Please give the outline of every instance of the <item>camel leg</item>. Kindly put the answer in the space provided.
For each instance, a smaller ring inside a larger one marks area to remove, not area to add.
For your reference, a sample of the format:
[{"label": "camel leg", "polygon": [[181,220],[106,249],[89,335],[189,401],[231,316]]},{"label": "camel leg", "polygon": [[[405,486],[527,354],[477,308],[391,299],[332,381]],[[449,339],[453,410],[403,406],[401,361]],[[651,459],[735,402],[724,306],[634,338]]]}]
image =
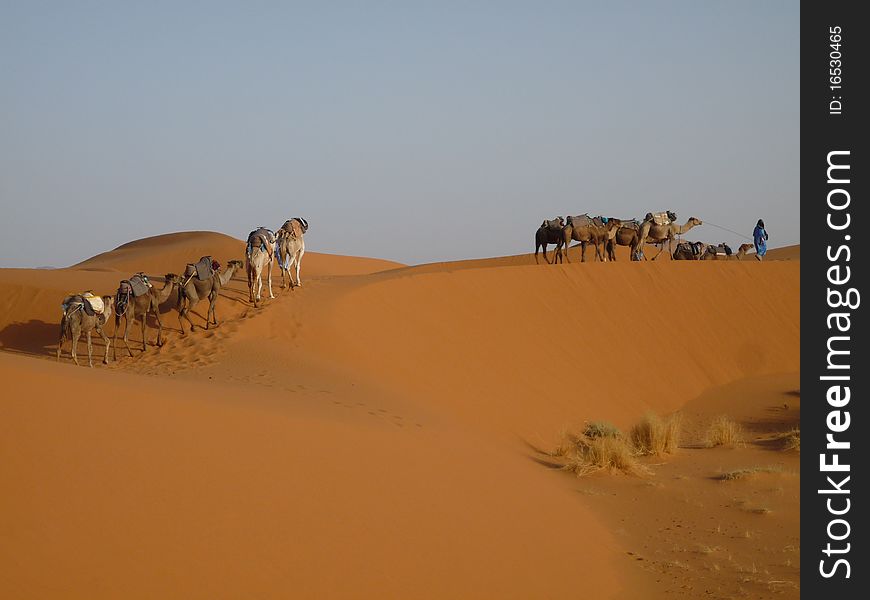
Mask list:
[{"label": "camel leg", "polygon": [[65,337],[66,317],[63,317],[61,321],[58,346],[56,356],[58,363],[62,354],[62,347]]},{"label": "camel leg", "polygon": [[112,344],[113,352],[113,357],[116,362],[117,360],[117,350],[116,343],[118,328],[119,328],[120,318],[116,316],[115,326],[113,332]]},{"label": "camel leg", "polygon": [[109,339],[104,331],[101,326],[100,328],[96,329],[101,336],[104,342],[105,348],[105,353],[104,355],[103,364],[109,365]]},{"label": "camel leg", "polygon": [[653,261],[661,254],[664,248],[664,244],[661,244],[659,248],[659,252],[651,259]]},{"label": "camel leg", "polygon": [[157,339],[156,343],[157,347],[162,347],[165,343],[162,334],[162,322],[160,318],[159,309],[159,305],[155,307],[154,313],[158,328]]},{"label": "camel leg", "polygon": [[210,328],[209,327],[210,321],[209,317],[210,317],[214,325],[217,325],[217,320],[215,314],[215,309],[217,297],[217,292],[213,289],[209,294],[209,308],[206,317],[206,329]]},{"label": "camel leg", "polygon": [[131,359],[133,356],[132,351],[129,346],[128,335],[131,320],[133,320],[130,315],[125,315],[124,320],[125,324],[123,340],[125,344],[127,351]]},{"label": "camel leg", "polygon": [[76,366],[79,366],[79,363],[77,359],[77,346],[81,334],[81,330],[76,330],[74,329],[72,333],[72,338],[71,355]]},{"label": "camel leg", "polygon": [[301,267],[301,261],[304,254],[304,249],[301,249],[299,252],[295,262],[296,262],[296,286],[302,286],[300,271]]},{"label": "camel leg", "polygon": [[276,298],[273,293],[272,282],[272,260],[270,260],[268,264],[268,268],[267,272],[268,282],[269,297],[272,299]]},{"label": "camel leg", "polygon": [[146,310],[142,315],[142,324],[141,328],[142,336],[142,346],[143,344],[142,352],[146,352],[147,350],[146,336],[147,326],[147,321],[148,311]]},{"label": "camel leg", "polygon": [[[187,320],[190,326],[190,330],[192,333],[195,329],[195,325],[190,316],[190,311],[192,304],[189,298],[186,298],[183,307],[182,311],[184,312],[180,313],[179,319],[180,323],[182,316]],[[184,332],[183,325],[182,326],[182,332]]]},{"label": "camel leg", "polygon": [[585,263],[586,242],[581,241],[581,262]]},{"label": "camel leg", "polygon": [[[187,335],[184,329],[183,320],[186,316],[186,300],[182,299],[179,304],[179,315],[178,319],[182,335]],[[192,332],[192,326],[191,329]]]},{"label": "camel leg", "polygon": [[260,273],[255,266],[252,276],[252,302],[255,308],[257,307],[260,299],[260,288],[262,284]]},{"label": "camel leg", "polygon": [[246,272],[248,281],[249,293],[249,302],[254,303],[253,287],[254,285],[254,273],[253,264],[252,266],[249,259],[246,268]]},{"label": "camel leg", "polygon": [[88,357],[89,367],[93,368],[92,353],[92,346],[91,331],[89,330],[86,334],[87,341]]}]

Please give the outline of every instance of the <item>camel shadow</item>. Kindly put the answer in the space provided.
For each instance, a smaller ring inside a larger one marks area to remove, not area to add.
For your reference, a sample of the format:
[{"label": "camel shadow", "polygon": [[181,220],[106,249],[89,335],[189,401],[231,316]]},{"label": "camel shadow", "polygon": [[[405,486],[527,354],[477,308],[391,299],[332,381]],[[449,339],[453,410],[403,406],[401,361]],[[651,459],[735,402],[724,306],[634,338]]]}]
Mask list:
[{"label": "camel shadow", "polygon": [[41,320],[32,319],[26,322],[17,322],[7,325],[0,333],[0,350],[16,353],[37,356],[53,355],[56,351],[59,333],[59,323],[48,323]]}]

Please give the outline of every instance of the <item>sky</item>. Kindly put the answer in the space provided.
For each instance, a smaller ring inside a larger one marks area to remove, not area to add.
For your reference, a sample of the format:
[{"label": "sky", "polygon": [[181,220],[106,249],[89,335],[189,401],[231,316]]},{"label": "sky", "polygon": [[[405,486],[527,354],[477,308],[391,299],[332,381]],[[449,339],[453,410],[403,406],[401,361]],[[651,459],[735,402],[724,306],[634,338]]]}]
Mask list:
[{"label": "sky", "polygon": [[212,230],[243,238],[257,226],[279,227],[288,217],[303,216],[309,221],[306,250],[393,259],[407,264],[532,252],[535,231],[544,218],[581,213],[627,218],[670,209],[684,222],[692,215],[706,222],[686,238],[739,245],[763,217],[773,247],[799,243],[799,5],[794,1],[709,0],[384,2],[62,1],[0,1],[0,267],[66,266],[135,239],[176,231]]}]

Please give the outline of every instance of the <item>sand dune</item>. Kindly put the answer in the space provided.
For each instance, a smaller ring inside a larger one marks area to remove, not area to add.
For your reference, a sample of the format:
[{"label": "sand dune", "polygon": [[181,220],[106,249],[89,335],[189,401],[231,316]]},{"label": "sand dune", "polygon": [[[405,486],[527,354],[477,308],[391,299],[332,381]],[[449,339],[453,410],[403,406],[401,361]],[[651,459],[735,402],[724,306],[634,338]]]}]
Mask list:
[{"label": "sand dune", "polygon": [[[0,369],[11,393],[1,403],[0,527],[14,542],[1,546],[0,582],[17,597],[556,597],[697,597],[661,574],[674,558],[639,561],[630,554],[650,541],[620,527],[620,511],[641,511],[661,488],[676,499],[689,492],[713,503],[725,491],[711,482],[713,464],[758,459],[763,448],[690,461],[687,450],[658,469],[668,478],[687,476],[686,487],[636,487],[636,479],[596,477],[594,485],[621,500],[603,504],[585,496],[572,476],[542,467],[533,448],[549,446],[565,427],[604,418],[626,429],[646,412],[683,409],[697,427],[713,413],[728,410],[746,423],[758,422],[799,373],[799,248],[770,251],[770,260],[629,263],[623,251],[615,264],[535,265],[531,255],[404,267],[387,261],[305,253],[302,289],[281,292],[258,311],[250,308],[242,275],[229,282],[217,304],[221,327],[180,336],[175,311],[165,308],[168,344],[94,370],[36,359],[53,356],[63,293],[85,288],[110,294],[119,279],[139,270],[160,275],[208,253],[224,262],[241,254],[243,242],[222,234],[195,232],[147,238],[60,270],[0,270],[0,350]],[[755,522],[753,531],[769,546],[792,544],[799,507],[783,501],[776,514],[787,527]],[[742,527],[757,514],[709,507],[727,526]],[[732,565],[703,583],[729,591],[741,565]],[[794,413],[773,414],[769,427],[790,427]],[[790,567],[770,565],[778,577],[793,577]]]}]

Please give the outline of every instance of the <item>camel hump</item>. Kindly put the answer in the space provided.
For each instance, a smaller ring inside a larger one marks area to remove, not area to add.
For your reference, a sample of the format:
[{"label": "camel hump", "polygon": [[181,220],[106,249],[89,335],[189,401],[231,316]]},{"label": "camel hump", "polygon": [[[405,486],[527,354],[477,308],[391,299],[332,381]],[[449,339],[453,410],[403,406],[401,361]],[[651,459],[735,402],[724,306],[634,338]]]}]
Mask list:
[{"label": "camel hump", "polygon": [[102,314],[105,309],[105,304],[102,297],[94,295],[92,291],[87,291],[82,293],[82,297],[86,302],[86,313],[87,311],[87,305],[93,310],[90,314]]},{"label": "camel hump", "polygon": [[85,313],[90,316],[101,315],[105,309],[105,304],[103,298],[95,295],[89,290],[84,292],[69,294],[65,299],[62,305],[64,313],[77,306],[81,306]]},{"label": "camel hump", "polygon": [[675,213],[668,211],[663,211],[665,212],[648,213],[646,220],[652,220],[655,224],[660,226],[664,226],[668,225],[676,219]]},{"label": "camel hump", "polygon": [[249,255],[253,248],[259,248],[264,251],[269,251],[271,254],[270,246],[274,245],[275,241],[275,234],[270,230],[264,227],[259,227],[250,233],[247,239],[247,250]]},{"label": "camel hump", "polygon": [[137,273],[128,279],[121,282],[121,288],[120,286],[119,291],[126,286],[125,293],[132,292],[133,297],[138,297],[148,293],[152,286],[146,275],[142,273]]},{"label": "camel hump", "polygon": [[210,256],[204,256],[193,266],[196,272],[196,275],[199,280],[206,280],[212,277],[214,273],[219,267],[219,263]]},{"label": "camel hump", "polygon": [[567,218],[567,224],[573,227],[579,227],[588,226],[593,223],[593,219],[587,214],[581,214],[583,215],[569,216]]},{"label": "camel hump", "polygon": [[284,231],[292,237],[298,237],[307,232],[308,224],[304,218],[298,217],[294,217],[285,221],[285,222],[280,229],[279,232]]},{"label": "camel hump", "polygon": [[550,220],[545,219],[542,223],[541,228],[548,229],[561,229],[564,225],[564,220],[560,215],[554,219]]}]

